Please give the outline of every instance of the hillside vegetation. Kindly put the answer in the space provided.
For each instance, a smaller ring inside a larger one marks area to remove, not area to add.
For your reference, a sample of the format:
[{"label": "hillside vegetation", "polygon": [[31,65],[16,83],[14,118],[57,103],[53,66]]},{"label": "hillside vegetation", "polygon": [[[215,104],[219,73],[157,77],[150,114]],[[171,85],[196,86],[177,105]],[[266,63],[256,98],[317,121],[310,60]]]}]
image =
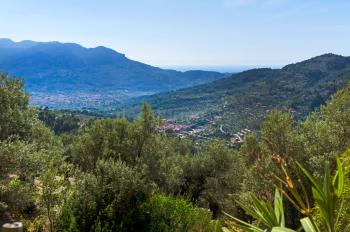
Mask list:
[{"label": "hillside vegetation", "polygon": [[255,69],[239,73],[226,78],[221,79],[215,82],[171,92],[137,99],[134,103],[127,103],[128,110],[126,112],[133,116],[137,111],[139,102],[146,100],[150,104],[152,108],[161,113],[167,118],[172,118],[187,121],[191,118],[195,118],[199,115],[199,120],[208,119],[206,125],[213,131],[218,131],[220,125],[223,125],[224,130],[232,133],[247,127],[254,130],[258,130],[264,117],[273,109],[290,110],[297,119],[304,118],[310,112],[317,109],[320,105],[325,103],[328,98],[337,90],[345,86],[350,77],[350,58],[332,54],[326,54],[302,62],[288,65],[280,69]]},{"label": "hillside vegetation", "polygon": [[[226,146],[224,141],[212,140],[202,144],[189,140],[158,133],[156,129],[161,122],[146,103],[142,105],[140,115],[132,122],[123,117],[112,119],[98,119],[77,128],[73,126],[76,119],[53,114],[35,109],[28,106],[29,96],[22,91],[23,81],[1,74],[0,79],[0,183],[0,223],[12,221],[23,221],[26,231],[241,231],[237,228],[256,232],[273,231],[294,231],[303,226],[320,228],[312,231],[343,232],[349,223],[350,205],[350,172],[349,153],[345,151],[350,147],[350,84],[338,91],[316,112],[310,114],[303,120],[295,122],[290,113],[272,110],[262,122],[260,137],[250,133],[241,146],[233,149]],[[39,118],[56,130],[56,134],[42,123]],[[274,187],[281,190],[281,194],[275,193]],[[271,207],[274,197],[276,208]],[[303,167],[302,172],[296,162]],[[324,172],[325,160],[327,164]]]}]

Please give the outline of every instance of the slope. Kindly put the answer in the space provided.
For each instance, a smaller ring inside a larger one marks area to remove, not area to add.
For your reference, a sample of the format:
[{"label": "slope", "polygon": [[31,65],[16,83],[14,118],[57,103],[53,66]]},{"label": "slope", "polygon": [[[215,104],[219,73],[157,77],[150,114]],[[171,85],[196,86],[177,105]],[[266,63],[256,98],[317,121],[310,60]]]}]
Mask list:
[{"label": "slope", "polygon": [[158,94],[148,97],[140,98],[126,107],[126,112],[132,116],[137,110],[137,105],[141,101],[145,100],[149,102],[154,109],[161,113],[167,118],[172,118],[197,124],[204,125],[210,128],[214,134],[220,134],[219,127],[231,133],[246,127],[253,129],[258,129],[261,121],[271,109],[276,108],[284,110],[291,110],[296,118],[301,118],[307,115],[311,111],[323,104],[329,97],[333,93],[339,88],[343,87],[350,78],[350,58],[332,54],[325,54],[299,63],[287,65],[281,69],[255,69],[239,73],[219,80],[211,83],[175,91],[164,94]]}]

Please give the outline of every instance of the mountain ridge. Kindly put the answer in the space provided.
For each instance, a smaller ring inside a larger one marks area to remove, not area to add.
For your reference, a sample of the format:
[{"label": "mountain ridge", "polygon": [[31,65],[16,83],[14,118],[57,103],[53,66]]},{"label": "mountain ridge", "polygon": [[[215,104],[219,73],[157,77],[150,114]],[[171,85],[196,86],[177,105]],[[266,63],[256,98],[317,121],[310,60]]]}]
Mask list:
[{"label": "mountain ridge", "polygon": [[[103,46],[99,46],[92,48],[87,48],[75,43],[45,42],[39,42],[27,40],[18,42],[15,42],[9,39],[0,39],[0,71],[9,73],[10,75],[20,77],[25,80],[25,89],[31,93],[52,93],[57,94],[86,93],[93,94],[97,93],[102,95],[106,92],[115,93],[114,99],[133,97],[135,95],[149,94],[173,90],[213,81],[223,77],[225,74],[215,72],[203,71],[181,72],[173,70],[166,70],[136,61],[129,59],[123,54]],[[121,96],[118,91],[123,91]],[[35,100],[36,95],[32,96]]]},{"label": "mountain ridge", "polygon": [[[258,130],[262,120],[266,116],[268,112],[275,108],[283,110],[291,110],[296,118],[302,118],[325,102],[336,90],[345,86],[346,82],[350,80],[350,58],[348,57],[328,53],[307,60],[287,65],[279,69],[264,68],[247,70],[209,83],[174,91],[170,93],[164,93],[138,98],[131,103],[125,105],[127,114],[132,115],[138,112],[138,104],[143,101],[148,101],[153,108],[166,117],[189,122],[192,118],[196,118],[200,121],[204,121],[203,126],[210,127],[213,132],[219,135],[218,125],[223,125],[225,131],[234,132],[246,127]],[[197,124],[196,119],[192,124]]]}]

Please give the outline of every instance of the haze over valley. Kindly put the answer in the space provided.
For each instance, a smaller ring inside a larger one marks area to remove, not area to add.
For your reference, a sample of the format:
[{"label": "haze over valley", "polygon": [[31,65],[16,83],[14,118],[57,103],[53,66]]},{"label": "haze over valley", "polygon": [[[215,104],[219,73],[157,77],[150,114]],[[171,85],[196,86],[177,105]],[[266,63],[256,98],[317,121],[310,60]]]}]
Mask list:
[{"label": "haze over valley", "polygon": [[95,48],[86,48],[78,44],[54,42],[38,42],[27,40],[19,42],[14,42],[9,39],[0,39],[0,70],[14,76],[23,78],[25,82],[25,88],[31,95],[32,104],[40,106],[46,106],[57,109],[87,109],[96,110],[114,105],[123,100],[134,97],[168,91],[214,81],[225,76],[226,74],[210,71],[191,71],[181,72],[173,70],[162,69],[128,59],[125,55],[108,48],[100,46]]},{"label": "haze over valley", "polygon": [[146,100],[154,110],[166,119],[175,120],[178,125],[183,125],[186,132],[190,128],[201,132],[200,138],[220,137],[228,138],[237,131],[247,127],[258,132],[262,121],[272,109],[290,110],[295,118],[301,119],[325,103],[334,92],[345,85],[349,78],[350,58],[333,54],[326,54],[279,68],[260,68],[252,66],[242,66],[231,69],[234,73],[194,70],[177,71],[169,69],[162,69],[128,59],[125,55],[105,47],[87,48],[75,43],[45,42],[38,42],[27,40],[16,42],[9,39],[0,39],[0,70],[24,79],[25,89],[30,95],[30,103],[41,108],[47,107],[51,109],[81,111],[107,116],[125,115],[132,118],[139,114],[139,105]]}]

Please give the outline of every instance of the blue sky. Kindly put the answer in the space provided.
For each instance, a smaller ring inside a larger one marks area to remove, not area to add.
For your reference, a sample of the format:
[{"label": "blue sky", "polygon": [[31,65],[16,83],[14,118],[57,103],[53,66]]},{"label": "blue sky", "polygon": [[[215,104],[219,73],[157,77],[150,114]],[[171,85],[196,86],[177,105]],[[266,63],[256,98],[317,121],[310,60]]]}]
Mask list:
[{"label": "blue sky", "polygon": [[326,0],[170,0],[14,0],[0,0],[0,37],[10,38],[17,41],[27,39],[42,41],[53,41],[76,42],[89,47],[104,45],[126,54],[129,58],[155,65],[281,65],[329,52],[350,56],[350,1]]}]

